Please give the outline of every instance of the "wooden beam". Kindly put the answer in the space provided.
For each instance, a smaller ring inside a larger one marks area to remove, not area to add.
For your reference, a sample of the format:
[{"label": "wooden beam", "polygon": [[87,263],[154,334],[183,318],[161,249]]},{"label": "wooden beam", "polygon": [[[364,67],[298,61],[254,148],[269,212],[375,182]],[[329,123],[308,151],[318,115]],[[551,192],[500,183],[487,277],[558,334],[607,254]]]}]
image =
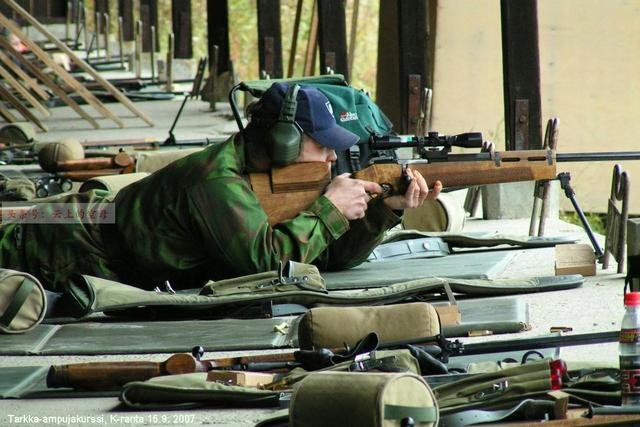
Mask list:
[{"label": "wooden beam", "polygon": [[[69,48],[54,37],[51,33],[16,4],[14,0],[5,0],[8,4],[12,5],[18,14],[22,16],[27,20],[42,33],[62,51],[68,55],[72,61],[73,61],[120,102],[132,112],[151,126],[154,126],[153,121],[144,113],[138,110],[126,96],[105,79],[83,60],[73,53]],[[2,25],[8,26],[6,23],[15,28],[15,25],[7,21],[5,17],[0,18],[6,22]],[[84,86],[80,85],[85,92],[90,93]],[[115,117],[115,121],[121,125],[121,122]],[[65,70],[59,67],[63,73],[68,74]],[[33,47],[28,46],[35,52]],[[11,27],[11,31],[15,32]],[[39,48],[35,45],[38,50]]]},{"label": "wooden beam", "polygon": [[83,118],[86,120],[96,129],[100,128],[99,124],[72,99],[68,96],[64,90],[60,87],[47,75],[35,65],[16,50],[11,45],[5,38],[0,37],[0,46],[6,50],[10,54],[24,65],[34,76],[44,84],[51,89],[51,91]]},{"label": "wooden beam", "polygon": [[0,65],[0,77],[3,79],[19,94],[34,108],[46,117],[50,117],[51,112],[34,97],[20,82],[16,80],[13,76],[4,66]]},{"label": "wooden beam", "polygon": [[43,131],[48,131],[47,127],[36,117],[22,104],[18,98],[17,98],[6,89],[2,83],[0,83],[0,98],[10,103],[27,121],[31,121]]},{"label": "wooden beam", "polygon": [[347,52],[346,21],[345,3],[344,0],[318,0],[319,43],[320,53],[320,68],[321,74],[325,74],[329,68],[335,73],[344,75],[346,80],[349,80],[349,76]]},{"label": "wooden beam", "polygon": [[283,74],[280,15],[280,0],[257,0],[258,41],[259,59],[259,74],[265,73],[272,78],[282,78]]},{"label": "wooden beam", "polygon": [[18,122],[18,119],[7,109],[0,102],[0,116],[1,116],[9,123],[14,123]]},{"label": "wooden beam", "polygon": [[35,79],[30,76],[2,51],[0,51],[0,61],[8,68],[27,86],[37,95],[43,100],[45,101],[50,99],[50,95],[45,91],[41,88],[36,79]]},{"label": "wooden beam", "polygon": [[172,25],[174,37],[174,58],[193,58],[192,37],[191,3],[191,0],[172,0]]},{"label": "wooden beam", "polygon": [[[3,25],[16,35],[21,41],[27,45],[36,56],[48,66],[67,84],[81,96],[95,109],[106,117],[110,118],[120,127],[124,127],[124,124],[109,110],[88,90],[81,84],[63,68],[49,57],[50,56],[28,37],[11,21],[4,16],[0,14],[0,25]],[[20,16],[48,37],[57,47],[68,55],[73,60],[81,62],[91,73],[98,75],[95,71],[83,61],[76,57],[70,49],[51,34],[42,25],[23,9],[12,0],[5,0],[7,4],[11,5],[19,16]],[[98,78],[103,79],[99,75]]]},{"label": "wooden beam", "polygon": [[212,51],[214,45],[218,47],[218,75],[224,72],[230,71],[231,67],[229,44],[228,4],[226,0],[207,0],[208,32],[208,44],[209,50],[208,54],[210,58],[214,55]]},{"label": "wooden beam", "polygon": [[508,0],[501,0],[504,95],[506,150],[524,150],[541,148],[543,143],[542,139],[539,52],[537,6],[537,0],[522,0],[515,2]]}]

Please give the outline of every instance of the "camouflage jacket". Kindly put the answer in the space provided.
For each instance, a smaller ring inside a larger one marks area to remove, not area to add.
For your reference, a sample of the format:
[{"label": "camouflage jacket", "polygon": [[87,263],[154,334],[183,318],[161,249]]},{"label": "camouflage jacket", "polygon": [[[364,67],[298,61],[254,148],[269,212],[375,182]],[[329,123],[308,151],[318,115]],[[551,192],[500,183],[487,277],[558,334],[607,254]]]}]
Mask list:
[{"label": "camouflage jacket", "polygon": [[381,240],[384,231],[397,224],[400,218],[381,201],[372,202],[364,219],[349,222],[326,197],[322,196],[308,209],[294,218],[271,227],[266,216],[245,176],[245,153],[243,139],[237,135],[224,142],[178,160],[148,177],[121,190],[115,198],[117,222],[115,237],[116,245],[126,257],[119,256],[127,263],[126,272],[135,274],[128,281],[147,287],[168,280],[179,287],[194,286],[211,279],[216,280],[276,269],[279,261],[292,260],[316,264],[322,269],[345,269],[361,263]]},{"label": "camouflage jacket", "polygon": [[294,218],[271,227],[266,216],[245,176],[244,145],[240,137],[233,137],[224,143],[212,146],[176,161],[140,181],[122,189],[113,200],[101,192],[66,195],[51,201],[75,205],[81,203],[100,207],[115,203],[115,224],[99,224],[85,219],[66,224],[10,224],[0,227],[0,266],[28,272],[39,278],[48,289],[61,291],[73,273],[87,274],[123,282],[149,289],[169,281],[174,288],[198,287],[208,280],[216,280],[276,269],[280,260],[314,263],[322,270],[345,269],[361,263],[381,240],[384,231],[398,223],[399,217],[380,200],[372,202],[364,219],[348,221],[325,196],[318,198],[311,207]]}]

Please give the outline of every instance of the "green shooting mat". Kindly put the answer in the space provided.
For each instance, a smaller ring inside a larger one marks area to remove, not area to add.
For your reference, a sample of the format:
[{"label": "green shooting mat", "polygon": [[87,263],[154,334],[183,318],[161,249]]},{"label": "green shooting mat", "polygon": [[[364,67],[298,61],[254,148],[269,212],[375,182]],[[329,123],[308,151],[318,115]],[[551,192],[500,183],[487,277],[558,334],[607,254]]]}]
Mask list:
[{"label": "green shooting mat", "polygon": [[325,272],[321,273],[326,282],[327,289],[331,290],[344,289],[356,289],[368,287],[379,287],[397,283],[429,277],[461,278],[466,279],[485,279],[493,277],[502,272],[517,253],[508,249],[475,253],[450,255],[445,257],[376,262],[367,262],[349,270],[334,272]]},{"label": "green shooting mat", "polygon": [[[85,355],[189,352],[195,346],[200,345],[208,351],[290,348],[297,346],[297,317],[286,317],[255,319],[238,319],[134,322],[130,321],[89,321],[59,325],[42,324],[29,333],[14,335],[0,335],[0,354],[11,355],[62,355],[81,354]],[[447,326],[443,331],[447,337],[466,336],[469,331],[488,330],[495,334],[519,332],[527,328],[529,320],[528,305],[514,298],[491,298],[493,299],[463,300],[458,302],[462,320],[461,325]]]},{"label": "green shooting mat", "polygon": [[115,397],[120,393],[117,391],[76,391],[69,388],[49,389],[46,384],[46,379],[50,366],[44,366],[2,367],[0,367],[0,398],[36,398],[81,397],[85,398],[92,397]]},{"label": "green shooting mat", "polygon": [[54,355],[77,354],[89,355],[102,354],[131,354],[188,352],[195,346],[203,346],[206,351],[263,349],[291,347],[296,334],[294,324],[296,317],[283,317],[268,319],[236,319],[138,322],[116,322],[110,321],[73,323],[61,325],[42,324],[28,333],[17,335],[0,335],[0,354],[11,355]]}]

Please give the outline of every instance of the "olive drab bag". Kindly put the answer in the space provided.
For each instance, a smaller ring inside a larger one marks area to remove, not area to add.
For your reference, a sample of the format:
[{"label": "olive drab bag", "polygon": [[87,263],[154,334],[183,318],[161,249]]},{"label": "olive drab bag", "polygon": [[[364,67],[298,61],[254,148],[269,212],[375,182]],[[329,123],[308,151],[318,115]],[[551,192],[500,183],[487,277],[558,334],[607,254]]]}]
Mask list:
[{"label": "olive drab bag", "polygon": [[45,292],[39,281],[34,277],[29,274],[7,269],[0,269],[0,333],[9,333],[13,334],[26,332],[36,327],[44,318],[47,308]]},{"label": "olive drab bag", "polygon": [[336,152],[337,157],[334,173],[339,174],[347,172],[354,172],[368,165],[370,160],[377,157],[396,158],[394,150],[370,150],[368,142],[372,132],[379,134],[387,134],[392,132],[393,126],[391,122],[365,91],[349,86],[342,75],[336,74],[298,78],[245,81],[240,83],[233,88],[230,94],[230,101],[232,109],[240,130],[243,129],[240,115],[235,96],[236,91],[244,91],[259,99],[272,84],[279,82],[312,86],[318,89],[328,98],[337,124],[359,136],[360,141],[348,150]]},{"label": "olive drab bag", "polygon": [[289,425],[311,427],[319,426],[386,427],[409,425],[430,427],[438,424],[438,406],[433,392],[422,377],[408,373],[400,373],[394,374],[380,373],[319,372],[310,375],[294,386],[289,411]]}]

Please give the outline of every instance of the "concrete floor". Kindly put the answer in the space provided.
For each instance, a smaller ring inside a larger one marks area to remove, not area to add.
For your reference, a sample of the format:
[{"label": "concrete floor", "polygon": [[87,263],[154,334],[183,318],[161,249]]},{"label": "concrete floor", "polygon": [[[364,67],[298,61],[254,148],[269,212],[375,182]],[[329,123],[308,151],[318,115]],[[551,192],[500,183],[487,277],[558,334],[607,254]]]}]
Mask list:
[{"label": "concrete floor", "polygon": [[[184,411],[160,411],[142,412],[123,409],[116,398],[77,398],[73,399],[48,399],[0,400],[0,425],[69,425],[73,426],[118,425],[250,425],[272,410],[203,409]],[[569,326],[576,332],[603,331],[619,328],[623,310],[622,300],[623,276],[615,273],[614,265],[606,271],[599,269],[597,276],[587,278],[582,288],[566,291],[525,295],[517,297],[529,303],[532,329],[522,334],[470,339],[468,341],[503,339],[546,334],[551,326]],[[150,127],[119,105],[109,104],[109,108],[125,121],[126,129],[120,129],[111,121],[99,119],[102,129],[95,131],[67,107],[55,108],[51,117],[43,120],[51,132],[38,134],[39,141],[55,141],[63,137],[73,137],[83,140],[102,140],[124,138],[151,137],[164,139],[178,109],[180,100],[145,102],[134,104],[155,119],[156,127]],[[178,139],[213,137],[222,137],[235,131],[236,125],[230,118],[228,105],[220,103],[216,113],[208,112],[208,105],[198,100],[188,102],[175,134]],[[554,275],[554,249],[536,249],[532,250],[518,250],[512,262],[500,276],[505,278]],[[105,356],[38,356],[0,357],[0,366],[47,365],[87,361],[122,360],[165,360],[169,354]],[[528,220],[503,220],[487,221],[472,219],[467,221],[465,230],[480,230],[525,235],[528,230]],[[600,359],[614,361],[617,355],[615,343],[562,350],[562,357],[578,360]],[[580,228],[557,220],[549,220],[547,235],[573,235],[588,243],[586,237]],[[60,418],[43,423],[33,418],[16,419],[17,416],[77,417],[73,419]],[[205,354],[209,358],[233,354],[226,352]]]}]

